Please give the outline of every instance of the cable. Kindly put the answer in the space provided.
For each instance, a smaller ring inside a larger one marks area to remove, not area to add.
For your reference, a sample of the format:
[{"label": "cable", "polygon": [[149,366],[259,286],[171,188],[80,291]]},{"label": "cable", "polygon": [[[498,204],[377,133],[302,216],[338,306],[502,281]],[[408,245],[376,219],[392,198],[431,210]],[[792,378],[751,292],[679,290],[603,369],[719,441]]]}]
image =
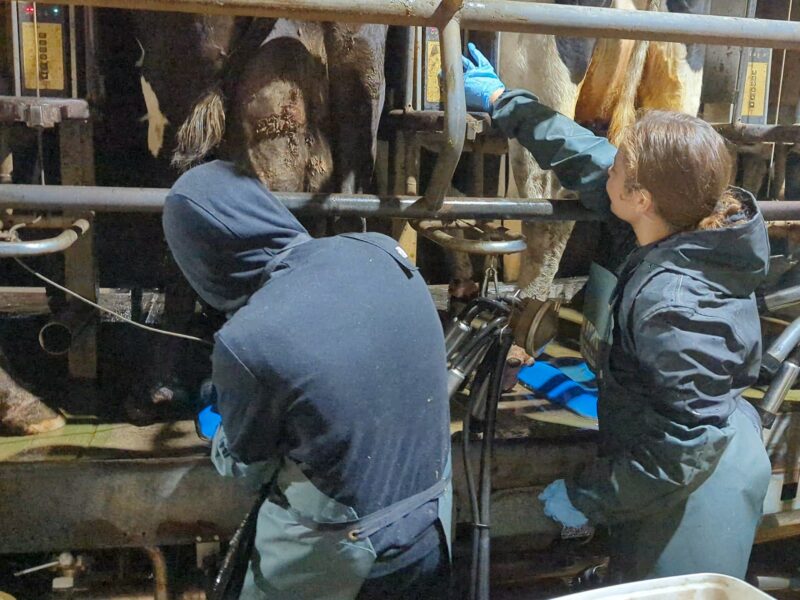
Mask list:
[{"label": "cable", "polygon": [[477,600],[489,600],[490,592],[490,531],[489,526],[491,515],[490,507],[491,495],[491,468],[497,409],[502,389],[502,377],[508,352],[513,342],[513,336],[504,334],[507,329],[503,328],[499,333],[489,354],[494,360],[493,369],[490,376],[489,388],[487,400],[484,436],[482,445],[480,475],[480,514],[482,526],[479,531],[479,545]]},{"label": "cable", "polygon": [[473,525],[472,538],[472,548],[470,578],[470,589],[469,596],[470,600],[474,600],[477,590],[477,580],[479,548],[478,549],[479,537],[478,532],[481,527],[478,498],[475,483],[475,477],[469,457],[469,450],[472,413],[475,407],[480,400],[480,390],[485,379],[489,374],[491,366],[491,361],[485,359],[479,366],[471,386],[462,428],[462,456]]},{"label": "cable", "polygon": [[112,315],[129,324],[151,332],[179,338],[199,343],[213,348],[213,343],[197,337],[161,329],[142,324],[134,321],[122,315],[104,307],[57,283],[41,274],[30,267],[18,258],[13,259],[24,269],[42,281],[105,313]]}]

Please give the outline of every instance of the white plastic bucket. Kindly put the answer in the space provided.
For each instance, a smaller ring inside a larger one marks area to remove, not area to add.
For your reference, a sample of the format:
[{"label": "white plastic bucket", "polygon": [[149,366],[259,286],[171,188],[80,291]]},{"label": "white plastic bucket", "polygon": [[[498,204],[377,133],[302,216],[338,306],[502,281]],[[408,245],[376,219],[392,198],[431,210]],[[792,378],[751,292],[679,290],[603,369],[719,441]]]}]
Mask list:
[{"label": "white plastic bucket", "polygon": [[564,600],[636,600],[640,599],[653,600],[759,600],[763,599],[770,600],[770,596],[758,589],[736,578],[724,575],[705,573],[648,580],[608,587],[560,597]]}]

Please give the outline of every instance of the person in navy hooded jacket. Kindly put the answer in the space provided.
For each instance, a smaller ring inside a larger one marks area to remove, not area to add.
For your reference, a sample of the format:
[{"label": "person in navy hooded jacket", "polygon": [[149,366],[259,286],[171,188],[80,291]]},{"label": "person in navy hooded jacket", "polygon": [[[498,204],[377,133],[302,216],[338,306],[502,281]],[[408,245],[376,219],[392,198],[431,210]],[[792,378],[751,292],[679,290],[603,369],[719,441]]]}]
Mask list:
[{"label": "person in navy hooded jacket", "polygon": [[250,599],[442,597],[448,588],[451,495],[449,413],[443,333],[430,293],[418,271],[392,239],[372,232],[313,239],[295,217],[256,179],[242,174],[230,163],[216,161],[193,168],[180,177],[168,195],[162,217],[166,239],[179,267],[202,300],[229,316],[215,337],[212,359],[212,394],[222,422],[212,440],[212,458],[220,474],[253,477],[270,488],[259,511],[253,553],[240,597]]}]

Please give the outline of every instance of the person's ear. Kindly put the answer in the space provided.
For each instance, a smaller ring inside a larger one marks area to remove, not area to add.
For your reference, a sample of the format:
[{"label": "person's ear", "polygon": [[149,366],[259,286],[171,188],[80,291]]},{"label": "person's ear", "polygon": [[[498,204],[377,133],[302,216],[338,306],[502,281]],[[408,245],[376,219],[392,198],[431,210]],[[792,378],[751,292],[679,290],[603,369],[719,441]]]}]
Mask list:
[{"label": "person's ear", "polygon": [[637,209],[640,214],[655,214],[655,207],[651,193],[646,188],[641,188],[637,190],[634,201]]}]

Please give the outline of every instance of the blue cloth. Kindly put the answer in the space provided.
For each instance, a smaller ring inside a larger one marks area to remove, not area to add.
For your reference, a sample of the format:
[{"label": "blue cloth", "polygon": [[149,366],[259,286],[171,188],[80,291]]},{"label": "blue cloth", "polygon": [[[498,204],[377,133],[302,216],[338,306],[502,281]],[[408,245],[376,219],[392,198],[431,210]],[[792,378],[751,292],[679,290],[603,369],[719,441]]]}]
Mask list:
[{"label": "blue cloth", "polygon": [[464,71],[464,82],[467,107],[471,110],[481,110],[487,112],[491,110],[490,98],[496,91],[505,87],[495,72],[491,64],[473,43],[468,43],[468,50],[473,60],[462,56],[462,60]]},{"label": "blue cloth", "polygon": [[587,517],[581,512],[573,506],[568,496],[564,479],[558,479],[549,484],[538,497],[543,503],[543,509],[545,514],[565,527],[572,528],[580,528],[584,526],[588,523]]},{"label": "blue cloth", "polygon": [[[518,378],[521,383],[534,391],[543,395],[552,402],[561,405],[582,416],[597,419],[597,389],[575,381],[562,370],[543,361],[539,360],[532,365],[523,367],[519,373]],[[584,363],[577,365],[571,365],[570,370],[585,380],[589,375],[593,381],[593,376]]]}]

